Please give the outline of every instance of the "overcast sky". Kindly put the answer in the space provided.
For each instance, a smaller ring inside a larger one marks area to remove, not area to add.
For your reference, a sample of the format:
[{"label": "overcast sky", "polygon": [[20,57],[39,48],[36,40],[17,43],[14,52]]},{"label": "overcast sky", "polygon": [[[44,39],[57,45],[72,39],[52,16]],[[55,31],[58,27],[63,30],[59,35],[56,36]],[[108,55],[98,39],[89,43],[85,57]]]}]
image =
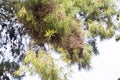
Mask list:
[{"label": "overcast sky", "polygon": [[109,39],[111,40],[107,40],[100,42],[99,40],[98,43],[98,47],[100,54],[97,56],[93,57],[91,63],[92,63],[92,67],[93,67],[90,71],[86,71],[82,70],[83,71],[78,72],[77,67],[74,74],[73,75],[73,80],[118,80],[118,79],[120,76],[120,41],[118,42],[117,42],[113,39]]}]

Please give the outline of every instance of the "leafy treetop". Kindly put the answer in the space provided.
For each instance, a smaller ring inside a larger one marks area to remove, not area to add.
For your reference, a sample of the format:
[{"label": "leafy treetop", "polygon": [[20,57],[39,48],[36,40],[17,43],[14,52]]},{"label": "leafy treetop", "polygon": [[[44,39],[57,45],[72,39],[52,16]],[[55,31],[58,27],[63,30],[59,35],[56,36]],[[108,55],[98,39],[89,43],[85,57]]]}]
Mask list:
[{"label": "leafy treetop", "polygon": [[[90,60],[93,53],[98,53],[96,46],[95,40],[94,39],[99,36],[101,40],[105,39],[109,39],[115,35],[116,30],[119,30],[119,27],[115,26],[115,25],[112,20],[113,15],[119,15],[119,12],[115,11],[114,0],[28,0],[20,1],[22,0],[14,1],[16,0],[11,0],[11,1],[16,3],[14,4],[16,15],[21,22],[24,23],[25,28],[27,29],[29,34],[30,34],[37,44],[42,45],[46,42],[50,43],[57,51],[61,52],[62,57],[64,61],[69,62],[72,64],[77,63],[81,69],[82,68],[89,69],[90,67]],[[76,13],[78,13],[80,17],[80,19],[76,18]],[[38,67],[35,63],[31,61],[32,64],[36,67]],[[119,36],[117,36],[116,39],[119,40]],[[53,80],[55,79],[51,79],[49,80]]]}]

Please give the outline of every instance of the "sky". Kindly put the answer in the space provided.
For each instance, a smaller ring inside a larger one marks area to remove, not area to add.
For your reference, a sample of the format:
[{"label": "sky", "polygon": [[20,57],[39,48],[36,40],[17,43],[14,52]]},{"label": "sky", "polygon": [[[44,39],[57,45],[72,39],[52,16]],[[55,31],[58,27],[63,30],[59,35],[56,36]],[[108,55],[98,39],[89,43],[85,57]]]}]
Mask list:
[{"label": "sky", "polygon": [[78,71],[76,66],[75,65],[74,70],[75,70],[72,77],[73,79],[71,80],[118,80],[118,79],[120,76],[120,41],[118,42],[117,42],[113,39],[109,39],[111,40],[107,40],[100,42],[99,40],[97,41],[98,45],[97,44],[98,48],[98,49],[100,53],[98,56],[94,56],[91,61],[92,67],[93,68],[89,71],[85,71],[85,70]]}]

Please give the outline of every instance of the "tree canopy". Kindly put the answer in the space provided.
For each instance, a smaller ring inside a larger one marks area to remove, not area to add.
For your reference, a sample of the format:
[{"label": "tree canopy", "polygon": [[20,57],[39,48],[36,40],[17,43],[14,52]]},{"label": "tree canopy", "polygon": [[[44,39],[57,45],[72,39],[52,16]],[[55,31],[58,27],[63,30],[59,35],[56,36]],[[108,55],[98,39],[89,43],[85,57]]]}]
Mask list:
[{"label": "tree canopy", "polygon": [[[39,49],[35,50],[30,46],[34,46],[43,47],[45,43],[48,43],[55,51],[59,52],[59,54],[62,58],[63,61],[69,65],[76,64],[78,64],[80,70],[81,68],[90,69],[91,65],[90,66],[90,61],[93,54],[97,54],[99,53],[96,46],[96,38],[98,37],[102,40],[111,38],[116,35],[116,40],[119,40],[120,38],[119,34],[116,34],[120,27],[114,23],[113,18],[114,17],[119,20],[119,11],[116,10],[116,7],[114,3],[116,1],[112,0],[16,0],[12,0],[8,1],[4,0],[10,4],[7,5],[13,5],[9,8],[13,7],[13,9],[14,13],[13,13],[17,18],[19,22],[24,24],[24,27],[31,37],[32,39],[29,47],[30,47],[26,54],[24,61],[24,65],[29,66],[30,66],[31,63],[34,68],[34,71],[40,74],[42,80],[61,80],[59,74],[59,68],[56,67],[56,63],[51,55],[51,53],[46,50],[42,48],[37,48]],[[10,20],[10,18],[3,15],[5,18]],[[16,76],[18,72],[15,72]],[[7,9],[9,9],[8,6]]]}]

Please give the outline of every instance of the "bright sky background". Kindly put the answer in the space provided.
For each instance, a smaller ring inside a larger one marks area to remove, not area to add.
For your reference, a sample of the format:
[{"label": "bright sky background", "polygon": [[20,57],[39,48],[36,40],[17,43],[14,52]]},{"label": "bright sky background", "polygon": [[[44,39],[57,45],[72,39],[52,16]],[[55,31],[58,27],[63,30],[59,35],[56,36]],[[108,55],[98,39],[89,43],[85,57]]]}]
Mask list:
[{"label": "bright sky background", "polygon": [[117,42],[113,39],[109,39],[111,40],[107,40],[100,42],[99,40],[98,42],[98,46],[97,44],[100,54],[97,56],[93,57],[91,62],[92,64],[92,69],[90,71],[86,71],[82,70],[83,71],[78,72],[77,67],[74,74],[73,75],[73,80],[118,80],[118,79],[120,76],[120,41],[118,42]]}]

